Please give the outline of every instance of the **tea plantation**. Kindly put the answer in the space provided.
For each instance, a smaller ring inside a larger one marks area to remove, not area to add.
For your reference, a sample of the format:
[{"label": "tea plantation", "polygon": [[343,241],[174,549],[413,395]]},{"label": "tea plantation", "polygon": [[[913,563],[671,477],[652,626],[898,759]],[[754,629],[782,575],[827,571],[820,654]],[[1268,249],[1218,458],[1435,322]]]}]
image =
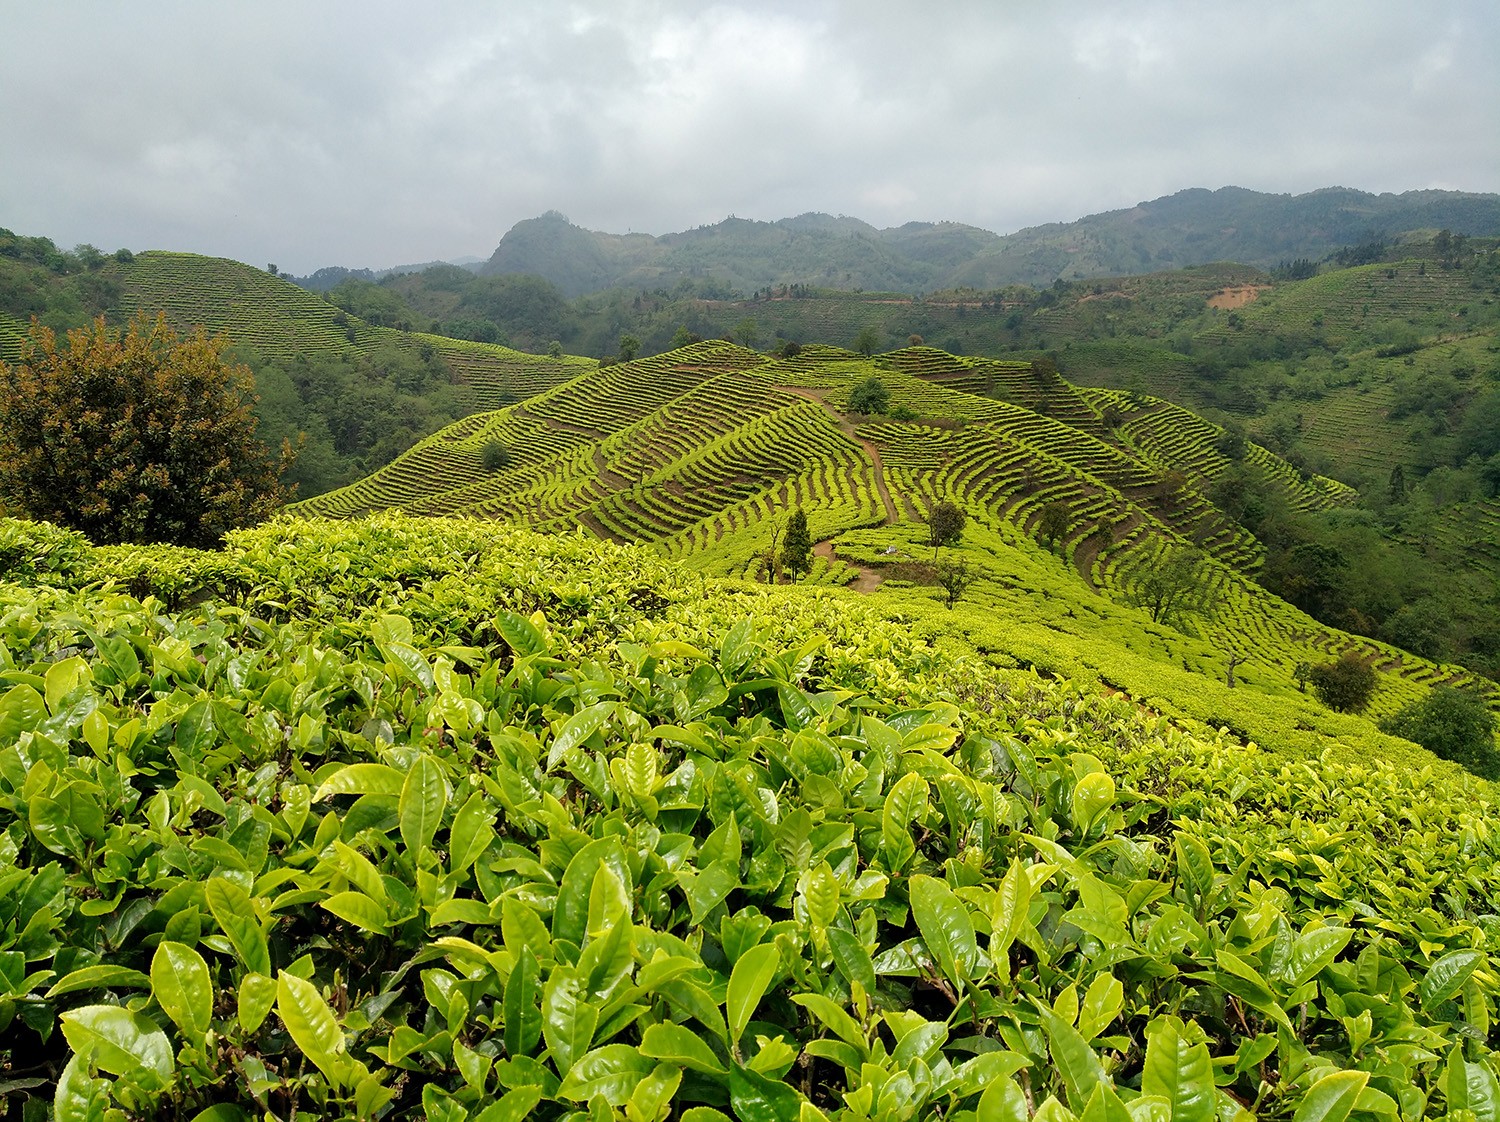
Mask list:
[{"label": "tea plantation", "polygon": [[[927,619],[933,592],[912,586],[911,566],[933,560],[924,519],[937,502],[953,502],[967,512],[970,529],[948,556],[969,566],[974,578],[957,610],[939,612],[929,626],[1007,666],[1026,665],[1097,679],[1153,707],[1197,719],[1283,751],[1319,754],[1331,749],[1357,760],[1376,731],[1369,722],[1332,713],[1301,691],[1296,668],[1353,653],[1380,673],[1370,715],[1386,717],[1440,683],[1494,689],[1458,666],[1440,666],[1378,641],[1336,630],[1289,606],[1253,580],[1261,559],[1259,543],[1204,496],[1232,468],[1251,472],[1291,510],[1318,510],[1351,502],[1354,492],[1332,479],[1304,476],[1260,445],[1246,444],[1235,460],[1221,450],[1223,430],[1177,406],[1145,395],[1075,387],[1044,365],[960,357],[923,346],[869,359],[835,348],[810,346],[782,360],[717,340],[593,371],[517,405],[464,419],[353,486],[299,504],[303,513],[348,518],[394,507],[416,514],[481,516],[555,532],[584,527],[597,538],[655,545],[666,555],[706,573],[764,578],[770,537],[792,507],[805,510],[814,538],[826,543],[809,580],[834,586],[857,581]],[[1154,621],[1137,606],[1142,585],[1173,551],[1199,551],[1215,608],[1196,618]],[[846,413],[851,387],[874,375],[890,390],[889,416]],[[1060,507],[1066,526],[1051,538],[1043,532],[1043,511]],[[486,469],[483,451],[496,442],[508,451],[506,467]],[[1229,658],[1236,659],[1234,689],[1225,682]]]},{"label": "tea plantation", "polygon": [[[932,641],[930,600],[704,577],[659,551],[481,521],[382,515],[354,522],[284,520],[232,535],[223,553],[92,545],[47,525],[0,521],[0,921],[0,1095],[16,1117],[102,1118],[771,1119],[1492,1119],[1500,1107],[1492,1043],[1500,847],[1490,786],[1425,758],[1387,759],[1377,738],[1354,761],[1274,751],[1158,717],[1133,700]],[[854,487],[863,448],[822,407],[769,388],[749,427],[824,425],[850,459],[787,467],[786,483],[855,519],[884,505]],[[644,399],[595,416],[601,441],[650,415]],[[997,513],[966,550],[1019,539],[1018,524]],[[891,377],[912,404],[952,390]],[[777,444],[728,440],[720,460]],[[1038,572],[1058,558],[1012,546]],[[863,531],[871,550],[903,524]],[[574,443],[573,462],[589,465],[598,446]],[[544,494],[543,452],[526,464]],[[709,457],[704,479],[734,479]]]}]

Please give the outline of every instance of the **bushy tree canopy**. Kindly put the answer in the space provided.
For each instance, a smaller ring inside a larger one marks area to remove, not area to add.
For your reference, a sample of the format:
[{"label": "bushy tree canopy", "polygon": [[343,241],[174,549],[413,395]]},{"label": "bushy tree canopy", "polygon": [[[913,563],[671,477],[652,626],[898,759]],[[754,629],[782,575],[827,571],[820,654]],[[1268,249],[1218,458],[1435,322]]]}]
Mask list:
[{"label": "bushy tree canopy", "polygon": [[884,413],[889,401],[889,391],[880,379],[872,376],[859,384],[851,391],[849,399],[849,410],[853,412],[872,414]]},{"label": "bushy tree canopy", "polygon": [[1442,758],[1455,762],[1477,774],[1491,778],[1500,777],[1500,759],[1495,740],[1496,719],[1480,696],[1469,691],[1439,686],[1419,700],[1410,704],[1380,724],[1381,731],[1416,742]]},{"label": "bushy tree canopy", "polygon": [[280,463],[256,437],[254,382],[248,368],[224,362],[225,339],[209,339],[202,331],[181,340],[160,315],[154,321],[142,315],[121,332],[108,327],[101,316],[90,328],[71,331],[63,348],[51,330],[34,322],[20,361],[11,367],[0,361],[0,495],[31,516],[81,529],[96,542],[164,542],[201,547],[215,547],[227,530],[261,521],[288,497],[278,478],[291,453],[285,446]]},{"label": "bushy tree canopy", "polygon": [[967,517],[963,509],[953,502],[945,500],[934,505],[928,516],[929,543],[936,548],[957,543],[960,539],[965,528]]},{"label": "bushy tree canopy", "polygon": [[1310,680],[1319,699],[1330,708],[1347,712],[1361,712],[1367,707],[1377,683],[1376,671],[1351,651],[1346,651],[1337,661],[1311,667]]}]

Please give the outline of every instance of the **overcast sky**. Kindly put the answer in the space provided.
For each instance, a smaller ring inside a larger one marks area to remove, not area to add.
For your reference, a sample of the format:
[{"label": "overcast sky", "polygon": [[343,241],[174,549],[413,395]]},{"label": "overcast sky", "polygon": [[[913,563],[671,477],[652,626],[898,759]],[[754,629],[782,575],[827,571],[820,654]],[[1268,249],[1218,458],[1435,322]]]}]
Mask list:
[{"label": "overcast sky", "polygon": [[884,227],[914,220],[959,220],[1000,232],[1132,205],[1193,185],[1297,193],[1332,184],[1386,192],[1428,187],[1500,191],[1500,4],[1492,0],[1259,0],[1256,4],[999,0],[992,2],[520,2],[0,0],[0,226],[71,245],[193,250],[304,273],[323,265],[376,266],[490,253],[511,224],[555,208],[589,229],[665,233],[736,216],[768,220],[811,211],[853,215]]}]

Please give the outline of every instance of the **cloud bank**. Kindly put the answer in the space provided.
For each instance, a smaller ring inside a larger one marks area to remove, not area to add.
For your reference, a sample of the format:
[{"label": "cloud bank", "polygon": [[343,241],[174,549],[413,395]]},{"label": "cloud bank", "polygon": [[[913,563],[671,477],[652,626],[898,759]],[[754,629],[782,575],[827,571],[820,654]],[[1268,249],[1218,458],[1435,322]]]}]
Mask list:
[{"label": "cloud bank", "polygon": [[1333,0],[1237,5],[1086,0],[1066,5],[855,3],[527,3],[263,2],[229,5],[153,0],[126,5],[54,0],[11,9],[0,45],[0,118],[8,121],[0,226],[70,244],[195,250],[305,272],[326,264],[376,266],[489,252],[512,223],[557,208],[588,228],[661,233],[737,216],[767,220],[819,209],[889,226],[912,220],[956,220],[1003,232],[1123,206],[1195,185],[1296,193],[1332,184],[1385,192],[1427,187],[1500,191],[1500,7],[1485,0],[1421,4]]}]

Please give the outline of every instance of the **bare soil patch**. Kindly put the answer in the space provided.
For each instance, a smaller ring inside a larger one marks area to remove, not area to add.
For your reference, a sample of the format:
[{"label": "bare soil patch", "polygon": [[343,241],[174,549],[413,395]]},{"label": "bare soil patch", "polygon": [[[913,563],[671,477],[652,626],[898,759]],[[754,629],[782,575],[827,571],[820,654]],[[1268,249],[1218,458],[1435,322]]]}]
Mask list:
[{"label": "bare soil patch", "polygon": [[[883,575],[876,570],[859,566],[850,561],[844,561],[845,565],[852,569],[857,575],[845,586],[863,594],[868,594],[878,589],[885,579]],[[838,559],[831,541],[822,541],[813,546],[813,553],[831,563]]]},{"label": "bare soil patch", "polygon": [[1209,307],[1221,310],[1233,310],[1244,306],[1256,300],[1262,291],[1266,291],[1269,286],[1246,285],[1244,286],[1226,287],[1207,299],[1207,303]]}]

